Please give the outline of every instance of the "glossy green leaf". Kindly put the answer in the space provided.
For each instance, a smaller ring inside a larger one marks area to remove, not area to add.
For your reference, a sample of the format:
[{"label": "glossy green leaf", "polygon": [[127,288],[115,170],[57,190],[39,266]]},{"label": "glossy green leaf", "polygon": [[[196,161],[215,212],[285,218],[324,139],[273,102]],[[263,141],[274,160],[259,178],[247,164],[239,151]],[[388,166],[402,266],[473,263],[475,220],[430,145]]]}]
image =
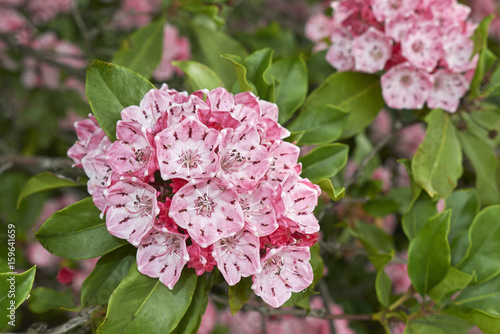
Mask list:
[{"label": "glossy green leaf", "polygon": [[337,201],[344,197],[345,195],[345,188],[343,187],[334,187],[332,184],[331,180],[327,178],[325,178],[315,183],[321,187],[322,191],[326,192],[332,200]]},{"label": "glossy green leaf", "polygon": [[315,148],[309,153],[299,159],[303,166],[302,172],[301,176],[307,178],[313,183],[323,179],[332,177],[338,173],[343,168],[347,162],[348,156],[348,146],[343,144],[330,144],[324,145]]},{"label": "glossy green leaf", "polygon": [[53,214],[40,228],[36,235],[41,244],[50,252],[56,255],[70,259],[86,259],[101,256],[127,243],[126,240],[119,239],[111,235],[106,228],[105,221],[99,217],[100,211],[94,205],[91,196],[87,198],[69,206]]},{"label": "glossy green leaf", "polygon": [[423,296],[444,279],[450,267],[451,257],[450,249],[447,238],[449,232],[451,215],[451,211],[448,210],[428,220],[426,224],[422,227],[415,237],[410,243],[408,253],[408,275],[415,289]]},{"label": "glossy green leaf", "polygon": [[410,241],[415,238],[420,229],[426,224],[427,220],[437,214],[436,202],[433,201],[426,192],[421,191],[419,196],[415,198],[411,203],[408,209],[404,214],[402,218],[402,224],[403,230]]},{"label": "glossy green leaf", "polygon": [[440,198],[445,197],[453,191],[457,184],[458,179],[462,173],[462,151],[457,137],[455,128],[452,126],[449,114],[440,109],[432,110],[426,118],[428,126],[424,140],[419,147],[412,160],[412,169],[415,180],[421,187],[425,189],[430,196]]},{"label": "glossy green leaf", "polygon": [[152,74],[160,62],[163,51],[163,41],[165,18],[163,17],[133,32],[122,44],[122,46],[114,56],[111,62],[118,65],[123,66],[147,78],[151,77]]},{"label": "glossy green leaf", "polygon": [[200,26],[194,25],[193,27],[193,31],[197,38],[199,47],[206,64],[216,73],[218,74],[223,81],[226,87],[232,87],[234,82],[236,81],[236,76],[233,69],[233,65],[229,62],[221,57],[222,54],[230,54],[238,56],[243,59],[247,57],[247,53],[240,43],[223,32],[210,30]]},{"label": "glossy green leaf", "polygon": [[32,290],[28,303],[29,309],[34,313],[44,313],[48,311],[55,310],[63,311],[68,309],[72,309],[76,307],[76,305],[72,298],[72,294],[70,290],[63,292],[58,291],[48,288],[43,287],[39,287]]},{"label": "glossy green leaf", "polygon": [[487,69],[486,61],[487,53],[487,48],[488,30],[493,17],[494,16],[490,15],[485,17],[476,29],[472,38],[474,42],[474,49],[473,54],[479,53],[479,58],[475,73],[473,78],[469,89],[471,98],[477,98],[480,94],[481,83],[484,77],[485,72]]},{"label": "glossy green leaf", "polygon": [[474,309],[478,309],[493,315],[500,316],[500,276],[497,277],[478,285],[468,287],[454,300],[454,304],[463,306]]},{"label": "glossy green leaf", "polygon": [[450,232],[448,238],[451,245],[456,236],[468,230],[474,219],[474,218],[479,211],[479,204],[476,192],[470,189],[468,190],[458,190],[449,195],[445,200],[445,209],[451,209],[451,217]]},{"label": "glossy green leaf", "polygon": [[248,91],[255,92],[256,88],[247,79],[247,70],[242,60],[239,56],[228,54],[222,54],[221,57],[228,60],[233,64],[237,79],[238,89],[235,89],[234,92],[243,92]]},{"label": "glossy green leaf", "polygon": [[295,112],[304,102],[306,98],[308,88],[307,77],[307,67],[302,55],[282,59],[272,65],[266,74],[270,78],[275,77],[279,83],[276,87],[276,103],[279,108],[279,122],[283,123],[290,119]]},{"label": "glossy green leaf", "polygon": [[407,325],[403,334],[467,334],[471,326],[469,323],[448,315],[442,314],[436,314],[417,318],[409,321]]},{"label": "glossy green leaf", "polygon": [[292,132],[303,132],[303,134],[299,141],[300,145],[315,145],[329,143],[338,139],[341,135],[343,126],[347,120],[347,113],[344,109],[337,108],[331,105],[324,105],[304,112],[303,110],[297,117],[287,128]]},{"label": "glossy green leaf", "polygon": [[69,187],[82,186],[82,184],[78,183],[66,178],[61,177],[49,172],[44,172],[31,177],[21,191],[17,201],[17,208],[19,209],[21,202],[27,197],[35,193],[47,190],[55,189],[65,187]]},{"label": "glossy green leaf", "polygon": [[211,90],[220,87],[224,86],[222,81],[219,77],[215,72],[205,65],[194,61],[173,61],[172,64],[176,66],[182,70],[186,74],[188,86],[189,86],[191,91],[194,91],[202,89],[207,89]]},{"label": "glossy green leaf", "polygon": [[132,265],[127,275],[111,295],[105,320],[97,329],[97,333],[107,334],[148,333],[170,333],[176,328],[190,306],[197,284],[197,276],[190,270],[184,269],[179,280],[171,291],[157,278],[152,278],[139,273],[136,266]]},{"label": "glossy green leaf", "polygon": [[317,243],[310,247],[310,252],[311,256],[310,263],[313,270],[314,279],[313,280],[312,286],[314,286],[320,281],[323,276],[324,270],[324,263],[322,258],[321,257],[320,252],[320,248],[318,243]]},{"label": "glossy green leaf", "polygon": [[500,226],[499,222],[500,212],[500,205],[495,205],[486,208],[479,213],[474,220],[469,230],[469,247],[465,256],[456,267],[462,271],[471,274],[475,276],[474,283],[482,283],[500,274],[500,257],[497,256],[500,248]]},{"label": "glossy green leaf", "polygon": [[104,62],[95,59],[87,70],[86,87],[86,95],[91,108],[99,124],[113,142],[116,138],[116,122],[121,119],[121,111],[125,108],[132,105],[138,105],[146,93],[151,89],[156,88],[150,82],[140,75],[124,67]]},{"label": "glossy green leaf", "polygon": [[267,48],[264,49],[258,50],[253,53],[244,60],[244,64],[247,70],[247,76],[248,80],[254,84],[257,90],[256,95],[263,99],[268,99],[268,91],[272,83],[266,79],[267,73],[271,67],[274,50]]},{"label": "glossy green leaf", "polygon": [[81,304],[85,306],[96,305],[106,305],[112,293],[120,283],[123,278],[127,275],[131,266],[135,261],[136,248],[130,245],[125,245],[105,255],[100,258],[91,274],[86,278],[82,285],[81,292]]},{"label": "glossy green leaf", "polygon": [[378,197],[368,201],[363,205],[363,209],[369,214],[374,217],[384,217],[392,213],[397,213],[399,209],[399,204],[392,199],[385,197]]},{"label": "glossy green leaf", "polygon": [[498,334],[498,328],[500,328],[500,316],[496,316],[492,315],[480,310],[468,308],[463,306],[449,305],[442,312],[467,321],[477,326],[481,329],[484,334]]},{"label": "glossy green leaf", "polygon": [[384,270],[386,266],[391,260],[393,258],[394,252],[390,254],[382,254],[375,257],[370,257],[370,261],[375,265],[377,272],[375,283],[376,294],[379,301],[383,306],[388,307],[390,302],[390,297],[392,289],[391,281],[389,277]]},{"label": "glossy green leaf", "polygon": [[230,310],[232,315],[235,315],[244,305],[250,298],[253,292],[251,289],[253,283],[251,277],[243,278],[236,285],[228,287],[228,294]]},{"label": "glossy green leaf", "polygon": [[198,278],[196,288],[190,305],[183,318],[172,333],[175,334],[196,334],[200,325],[208,303],[208,294],[214,284],[215,280],[220,274],[214,270],[210,277],[206,277],[208,273]]},{"label": "glossy green leaf", "polygon": [[[378,76],[352,72],[336,72],[329,77],[316,89],[308,96],[301,110],[301,114],[291,125],[290,129],[293,131],[308,130],[312,131],[311,138],[305,136],[302,143],[303,145],[327,143],[339,138],[347,138],[360,132],[372,122],[384,104],[381,93],[380,80]],[[322,130],[321,133],[313,134],[317,130]],[[330,128],[330,132],[327,131],[326,125]],[[308,121],[302,126],[303,121]]]},{"label": "glossy green leaf", "polygon": [[458,137],[463,148],[465,154],[470,161],[476,173],[476,185],[478,197],[483,205],[494,204],[500,203],[500,183],[496,171],[500,165],[498,158],[495,153],[495,147],[489,141],[487,132],[480,128],[470,120],[467,129],[458,132]]},{"label": "glossy green leaf", "polygon": [[457,269],[453,267],[449,267],[449,269],[444,279],[428,292],[428,294],[432,299],[438,303],[440,303],[451,296],[458,291],[464,289],[471,281],[473,277],[472,276],[462,272]]},{"label": "glossy green leaf", "polygon": [[[13,323],[17,325],[15,310],[29,297],[35,277],[36,266],[34,266],[23,273],[18,274],[4,273],[0,273],[0,291],[3,291],[0,295],[0,306],[3,315],[0,319],[0,329],[5,328],[9,322],[14,321]],[[13,314],[13,318],[9,317]]]}]

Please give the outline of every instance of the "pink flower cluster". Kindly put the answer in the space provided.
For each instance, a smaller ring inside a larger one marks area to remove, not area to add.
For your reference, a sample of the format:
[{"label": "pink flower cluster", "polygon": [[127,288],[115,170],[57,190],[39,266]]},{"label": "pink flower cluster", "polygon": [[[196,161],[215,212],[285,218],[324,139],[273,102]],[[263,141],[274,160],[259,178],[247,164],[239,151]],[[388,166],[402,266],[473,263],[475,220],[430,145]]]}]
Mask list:
[{"label": "pink flower cluster", "polygon": [[158,81],[165,81],[173,77],[174,73],[182,76],[182,72],[171,63],[173,60],[182,61],[187,60],[191,58],[190,43],[188,38],[180,36],[177,27],[165,23],[163,35],[163,48],[161,61],[153,73],[153,78]]},{"label": "pink flower cluster", "polygon": [[456,111],[460,99],[469,88],[469,82],[475,70],[478,57],[471,58],[473,50],[473,42],[470,38],[477,26],[467,21],[471,9],[453,0],[339,0],[332,2],[333,18],[320,14],[311,17],[306,26],[306,36],[317,43],[315,50],[327,49],[326,60],[339,71],[347,71],[351,70],[368,73],[385,72],[381,78],[382,91],[385,102],[389,107],[397,109],[421,109],[427,101],[428,108],[441,108],[450,112]]},{"label": "pink flower cluster", "polygon": [[146,94],[138,106],[124,108],[116,128],[117,141],[111,142],[93,117],[75,124],[79,140],[67,151],[77,167],[83,167],[89,178],[88,189],[96,205],[106,217],[106,226],[112,235],[127,240],[138,248],[137,263],[140,272],[151,277],[158,277],[170,290],[176,284],[184,266],[195,269],[199,276],[216,265],[230,286],[238,283],[242,277],[252,276],[254,292],[273,307],[279,307],[295,292],[302,291],[312,283],[313,277],[309,247],[317,241],[319,223],[313,214],[320,192],[319,187],[300,177],[301,165],[297,163],[300,148],[282,140],[290,133],[277,123],[278,109],[275,104],[259,99],[249,92],[233,95],[222,88],[197,91],[191,94],[170,89],[165,85],[160,89],[153,89]]}]

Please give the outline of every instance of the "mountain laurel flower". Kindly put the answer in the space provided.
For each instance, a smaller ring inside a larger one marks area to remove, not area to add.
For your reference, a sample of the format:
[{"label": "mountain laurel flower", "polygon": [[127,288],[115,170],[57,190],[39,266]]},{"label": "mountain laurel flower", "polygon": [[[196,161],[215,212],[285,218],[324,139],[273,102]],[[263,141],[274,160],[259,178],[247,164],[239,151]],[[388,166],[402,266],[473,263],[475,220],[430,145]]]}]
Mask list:
[{"label": "mountain laurel flower", "polygon": [[89,178],[88,190],[106,222],[107,230],[114,236],[126,240],[137,248],[137,267],[142,274],[158,279],[171,290],[177,283],[184,267],[193,268],[198,276],[210,271],[216,266],[229,285],[235,285],[244,277],[252,277],[256,294],[273,307],[279,307],[295,292],[302,291],[312,284],[313,278],[309,249],[318,239],[319,223],[313,214],[321,189],[300,176],[301,166],[298,162],[300,151],[298,147],[282,140],[290,133],[278,123],[278,108],[276,104],[263,100],[248,91],[234,95],[222,88],[200,90],[192,93],[179,92],[164,85],[159,89],[149,90],[137,105],[124,107],[116,127],[116,140],[112,143],[94,117],[76,123],[78,140],[67,153],[75,161],[75,167],[83,168]]},{"label": "mountain laurel flower", "polygon": [[474,43],[471,38],[477,25],[468,20],[471,11],[469,7],[460,3],[456,0],[426,0],[422,1],[406,0],[334,0],[331,4],[333,11],[332,16],[317,14],[311,16],[305,26],[306,36],[315,43],[313,51],[326,50],[326,61],[338,71],[354,71],[381,75],[382,94],[387,106],[394,109],[422,109],[426,103],[429,108],[441,108],[446,111],[452,113],[458,110],[460,98],[465,95],[478,62],[478,55],[473,56]]}]

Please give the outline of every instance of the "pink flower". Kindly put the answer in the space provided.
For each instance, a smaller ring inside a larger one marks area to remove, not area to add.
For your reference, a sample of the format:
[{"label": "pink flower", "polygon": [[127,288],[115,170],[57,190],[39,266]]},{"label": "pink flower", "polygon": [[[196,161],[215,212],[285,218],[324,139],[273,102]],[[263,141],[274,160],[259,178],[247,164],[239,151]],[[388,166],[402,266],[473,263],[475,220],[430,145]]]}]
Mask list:
[{"label": "pink flower", "polygon": [[242,277],[247,277],[258,273],[261,269],[260,265],[259,246],[259,239],[247,230],[241,230],[233,236],[221,239],[214,244],[214,250],[212,254],[216,261],[219,268],[227,283],[232,286],[239,282]]},{"label": "pink flower", "polygon": [[157,149],[157,157],[162,178],[165,180],[172,178],[182,178],[188,180],[192,179],[213,177],[218,169],[218,156],[214,150],[220,140],[218,131],[207,127],[194,117],[190,117],[175,126],[167,128],[161,132],[155,137],[155,141]]},{"label": "pink flower", "polygon": [[432,86],[432,82],[430,76],[425,72],[413,67],[408,63],[403,63],[392,68],[383,75],[381,79],[382,91],[383,96],[386,103],[389,107],[397,109],[421,109],[425,103],[430,93]]},{"label": "pink flower", "polygon": [[305,33],[306,37],[313,41],[319,41],[325,38],[330,37],[333,28],[333,24],[332,19],[321,13],[319,13],[310,17],[307,22],[305,26]]},{"label": "pink flower", "polygon": [[187,236],[183,234],[169,231],[165,229],[159,230],[154,229],[145,236],[138,248],[137,255],[137,263],[139,272],[151,277],[159,277],[161,282],[166,285],[171,290],[180,277],[182,269],[189,259],[186,243]]},{"label": "pink flower", "polygon": [[218,264],[212,255],[213,249],[213,244],[205,248],[200,247],[196,242],[187,247],[189,253],[189,257],[188,268],[194,268],[198,276],[202,275],[205,271],[210,272],[212,271],[214,266]]},{"label": "pink flower", "polygon": [[339,71],[346,71],[351,70],[354,66],[354,58],[352,54],[352,46],[353,36],[347,29],[340,27],[334,28],[330,37],[331,45],[328,49],[326,56],[327,62]]},{"label": "pink flower", "polygon": [[175,73],[182,74],[171,62],[174,60],[179,61],[187,60],[191,58],[190,43],[187,38],[179,36],[179,33],[176,27],[169,24],[165,24],[164,29],[163,48],[161,61],[156,69],[153,73],[153,78],[158,81],[162,81],[170,79]]},{"label": "pink flower", "polygon": [[276,194],[273,188],[268,182],[262,181],[257,186],[250,194],[240,193],[240,203],[244,216],[246,227],[254,234],[259,237],[268,235],[275,231],[278,227],[275,205],[277,199],[275,198]]},{"label": "pink flower", "polygon": [[45,23],[53,19],[57,14],[67,12],[71,9],[74,4],[74,0],[29,0],[27,7],[28,10],[32,15],[33,22],[37,25]]},{"label": "pink flower", "polygon": [[[411,285],[411,282],[408,276],[407,269],[407,264],[401,263],[391,262],[386,266],[384,270],[391,280],[392,283],[393,293],[397,295],[406,292]],[[408,256],[404,253],[401,257],[405,258]]]},{"label": "pink flower", "polygon": [[16,10],[9,8],[1,8],[0,13],[0,32],[6,34],[15,32],[20,30],[24,28],[28,23],[26,19],[20,14]]},{"label": "pink flower", "polygon": [[399,15],[406,15],[410,13],[416,9],[418,5],[419,1],[413,0],[372,0],[373,13],[378,21],[384,21],[385,19],[389,19],[394,18]]},{"label": "pink flower", "polygon": [[353,40],[352,49],[352,53],[354,57],[355,69],[362,72],[370,73],[374,73],[380,70],[384,69],[386,62],[391,58],[392,52],[392,44],[391,39],[378,30],[372,27],[370,27],[367,31]]},{"label": "pink flower", "polygon": [[161,3],[161,0],[123,0],[121,7],[115,16],[115,19],[113,23],[113,27],[118,30],[131,30],[135,28],[141,27],[147,24],[151,21],[153,15],[158,9]]},{"label": "pink flower", "polygon": [[370,126],[370,139],[375,142],[377,142],[381,140],[391,132],[392,128],[392,119],[390,113],[385,109],[381,109],[377,116],[374,120]]},{"label": "pink flower", "polygon": [[428,107],[432,109],[441,108],[449,112],[455,112],[458,107],[461,98],[468,89],[469,85],[464,76],[460,74],[454,73],[444,70],[438,70],[433,76],[433,86],[428,99],[427,102]]},{"label": "pink flower", "polygon": [[378,180],[382,181],[382,189],[385,193],[386,192],[391,188],[392,184],[392,177],[391,173],[386,167],[380,166],[373,172],[372,177],[373,180]]},{"label": "pink flower", "polygon": [[209,300],[205,311],[202,317],[201,323],[197,332],[197,334],[210,334],[215,327],[217,323],[216,321],[217,313],[217,309],[213,302]]},{"label": "pink flower", "polygon": [[27,258],[30,263],[40,268],[54,268],[57,266],[61,259],[60,257],[56,256],[49,252],[38,242],[35,242],[30,244],[27,250],[26,255]]},{"label": "pink flower", "polygon": [[309,262],[310,258],[309,247],[284,246],[277,249],[271,249],[265,257],[261,261],[262,271],[254,276],[252,288],[256,295],[260,296],[264,301],[273,307],[277,308],[284,304],[284,302],[290,298],[292,292],[299,292],[305,289],[312,283],[313,277],[312,267]]},{"label": "pink flower", "polygon": [[242,229],[244,225],[243,213],[239,204],[238,195],[233,187],[214,178],[212,179],[192,180],[177,192],[172,199],[172,203],[169,215],[180,227],[186,229],[192,239],[202,247],[206,247],[221,239],[231,236]]},{"label": "pink flower", "polygon": [[396,149],[399,153],[405,157],[409,158],[413,156],[418,148],[425,137],[425,128],[420,124],[415,124],[404,128],[399,131],[398,135],[399,139],[397,143]]},{"label": "pink flower", "polygon": [[59,271],[56,278],[57,278],[58,282],[62,284],[69,285],[71,284],[74,276],[74,272],[70,269],[68,267],[64,267],[59,270]]},{"label": "pink flower", "polygon": [[156,190],[149,185],[142,182],[135,178],[129,180],[125,179],[116,183],[104,191],[104,196],[107,202],[106,226],[109,232],[113,235],[122,239],[126,239],[136,247],[141,243],[141,239],[150,231],[159,212],[156,195]]},{"label": "pink flower", "polygon": [[408,30],[406,36],[402,41],[402,55],[414,66],[425,71],[430,72],[435,68],[439,60],[443,56],[442,35],[440,27],[431,22],[417,22],[412,28]]}]

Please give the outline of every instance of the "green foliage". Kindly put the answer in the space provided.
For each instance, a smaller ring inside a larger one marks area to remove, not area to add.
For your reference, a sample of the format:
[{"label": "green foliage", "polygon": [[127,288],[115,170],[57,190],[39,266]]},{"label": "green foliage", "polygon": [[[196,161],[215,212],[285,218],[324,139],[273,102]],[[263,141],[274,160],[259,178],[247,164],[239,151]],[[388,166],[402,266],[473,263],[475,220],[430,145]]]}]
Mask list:
[{"label": "green foliage", "polygon": [[415,237],[410,243],[408,253],[408,275],[415,289],[423,296],[425,295],[445,277],[450,266],[451,258],[450,248],[447,239],[450,227],[451,211],[448,210],[428,220],[426,224],[419,230]]},{"label": "green foliage", "polygon": [[121,111],[125,108],[132,105],[138,105],[146,93],[151,89],[155,88],[150,82],[140,75],[124,67],[96,60],[88,68],[85,88],[88,101],[93,112],[99,124],[112,141],[116,140],[116,122],[121,119]]},{"label": "green foliage", "polygon": [[30,309],[33,313],[44,313],[53,310],[60,311],[72,309],[76,307],[72,297],[70,289],[65,292],[60,292],[53,289],[43,287],[40,287],[33,289],[30,296],[28,305]]},{"label": "green foliage", "polygon": [[469,330],[470,326],[467,322],[463,321],[454,317],[442,314],[437,314],[418,318],[414,320],[409,321],[403,334],[447,334],[451,333],[462,334],[467,334]]},{"label": "green foliage", "polygon": [[65,187],[72,187],[81,186],[83,185],[74,181],[63,177],[55,175],[49,172],[44,172],[31,177],[21,191],[17,201],[17,209],[19,209],[21,202],[27,197],[35,193],[47,190],[55,189]]},{"label": "green foliage", "polygon": [[238,283],[233,286],[229,286],[228,291],[229,303],[231,314],[234,315],[241,309],[250,298],[252,292],[251,287],[253,283],[251,277],[243,278]]},{"label": "green foliage", "polygon": [[81,306],[100,305],[106,305],[112,293],[127,274],[131,266],[135,264],[135,260],[136,248],[130,245],[125,245],[105,255],[100,258],[91,274],[85,280],[82,285],[81,292]]},{"label": "green foliage", "polygon": [[488,57],[489,58],[493,57],[487,48],[488,28],[494,16],[491,15],[484,18],[476,30],[472,38],[474,42],[474,49],[473,54],[479,53],[479,58],[475,73],[473,78],[469,89],[471,98],[476,98],[480,96],[480,86],[487,68]]},{"label": "green foliage", "polygon": [[482,283],[500,274],[500,260],[496,254],[500,246],[500,224],[498,224],[498,217],[500,217],[500,205],[495,205],[483,209],[475,218],[469,230],[468,236],[469,240],[469,246],[465,257],[457,264],[457,268],[466,273],[474,275],[474,283]]},{"label": "green foliage", "polygon": [[113,236],[107,231],[104,220],[99,217],[100,212],[94,205],[91,196],[53,214],[41,227],[36,234],[36,236],[42,245],[50,252],[56,255],[71,259],[85,259],[92,258],[104,255],[127,243],[126,240],[119,239]]},{"label": "green foliage", "polygon": [[451,123],[450,115],[439,109],[435,109],[426,118],[428,126],[425,138],[412,159],[412,169],[415,180],[432,198],[436,196],[439,198],[445,197],[453,191],[457,184],[457,180],[462,174],[462,153],[455,129]]},{"label": "green foliage", "polygon": [[133,33],[122,43],[122,47],[114,56],[111,62],[118,65],[123,66],[141,75],[146,78],[150,77],[158,65],[162,57],[163,47],[163,37],[165,18],[163,17],[154,22],[139,29]]},{"label": "green foliage", "polygon": [[172,291],[157,279],[146,276],[138,272],[136,265],[132,265],[127,275],[111,295],[105,320],[97,329],[97,333],[111,334],[116,333],[171,333],[180,323],[191,303],[197,286],[198,277],[190,270],[184,270]]},{"label": "green foliage", "polygon": [[329,144],[317,147],[307,154],[299,159],[299,162],[303,163],[302,176],[308,178],[313,182],[317,182],[324,178],[329,178],[335,175],[344,167],[347,162],[348,154],[348,146],[341,144]]},{"label": "green foliage", "polygon": [[218,76],[218,75],[205,65],[194,61],[174,61],[171,63],[180,68],[186,75],[186,80],[189,87],[191,91],[194,91],[202,89],[207,89],[211,90],[223,86],[222,80]]},{"label": "green foliage", "polygon": [[34,265],[33,267],[21,274],[7,273],[0,273],[0,290],[2,293],[0,296],[0,306],[4,312],[2,317],[0,319],[0,330],[6,327],[11,319],[8,316],[13,313],[11,310],[15,310],[29,297],[33,284],[35,276],[36,268]]},{"label": "green foliage", "polygon": [[427,221],[430,218],[437,214],[436,204],[429,196],[426,192],[420,191],[420,194],[414,198],[409,207],[402,217],[402,223],[403,229],[406,235],[410,241],[414,239],[417,234]]},{"label": "green foliage", "polygon": [[327,178],[320,180],[316,182],[321,188],[322,191],[326,192],[331,199],[335,201],[339,200],[345,196],[345,188],[343,187],[334,187],[331,180]]}]

